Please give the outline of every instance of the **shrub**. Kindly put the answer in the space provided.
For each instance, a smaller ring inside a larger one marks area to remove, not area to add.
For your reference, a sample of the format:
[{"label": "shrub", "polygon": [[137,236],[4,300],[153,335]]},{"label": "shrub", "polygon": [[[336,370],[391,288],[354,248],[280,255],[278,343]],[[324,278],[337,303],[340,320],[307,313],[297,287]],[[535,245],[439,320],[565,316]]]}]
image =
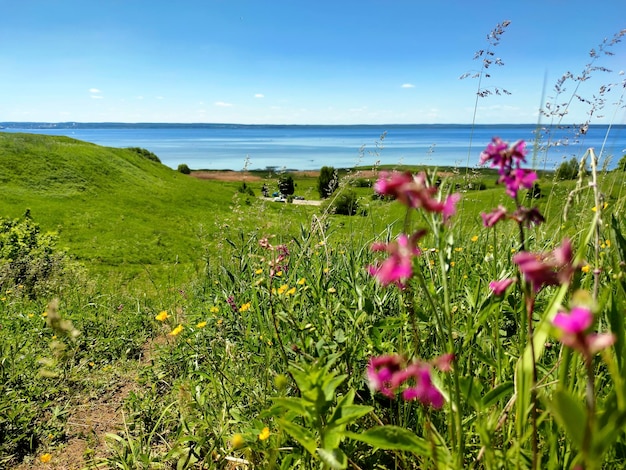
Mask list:
[{"label": "shrub", "polygon": [[242,194],[246,194],[250,196],[255,197],[255,194],[252,188],[251,188],[244,180],[238,188],[238,192]]},{"label": "shrub", "polygon": [[178,165],[177,170],[179,172],[187,175],[191,173],[191,171],[187,164],[183,163]]},{"label": "shrub", "polygon": [[343,215],[355,215],[359,209],[358,199],[356,193],[351,190],[346,190],[342,192],[331,202],[330,207],[332,211],[336,214]]},{"label": "shrub", "polygon": [[318,192],[321,198],[328,198],[334,192],[337,187],[338,177],[337,172],[334,167],[325,166],[321,168],[319,177],[318,178]]},{"label": "shrub", "polygon": [[562,180],[568,180],[577,179],[578,175],[579,166],[576,158],[572,157],[569,161],[565,161],[560,164],[556,171],[555,175],[557,179]]},{"label": "shrub", "polygon": [[134,152],[143,157],[155,162],[160,163],[162,163],[161,162],[158,156],[149,150],[137,147],[130,147],[126,149]]},{"label": "shrub", "polygon": [[31,297],[35,297],[40,294],[48,294],[52,289],[55,280],[61,279],[67,266],[67,261],[64,253],[56,251],[56,233],[42,233],[39,226],[27,216],[23,220],[15,219],[0,218],[0,290],[15,286]]}]

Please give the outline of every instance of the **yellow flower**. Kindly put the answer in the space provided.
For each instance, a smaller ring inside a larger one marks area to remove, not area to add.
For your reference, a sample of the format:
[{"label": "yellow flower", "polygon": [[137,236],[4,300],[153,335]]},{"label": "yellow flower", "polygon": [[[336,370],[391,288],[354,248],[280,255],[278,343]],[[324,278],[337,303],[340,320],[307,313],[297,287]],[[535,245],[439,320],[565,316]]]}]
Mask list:
[{"label": "yellow flower", "polygon": [[220,318],[217,322],[217,325],[220,326],[223,322],[222,318],[221,320]]},{"label": "yellow flower", "polygon": [[302,278],[296,282],[298,283],[296,284],[300,285],[304,285],[306,281],[306,279],[305,278]]},{"label": "yellow flower", "polygon": [[52,457],[52,455],[48,453],[46,453],[40,456],[40,461],[43,463],[47,463],[51,461]]},{"label": "yellow flower", "polygon": [[281,295],[288,289],[288,286],[284,284],[285,285],[281,285],[278,289],[278,294]]},{"label": "yellow flower", "polygon": [[288,290],[285,294],[286,295],[294,295],[296,291],[296,289],[297,288],[293,287],[292,288]]},{"label": "yellow flower", "polygon": [[611,242],[608,238],[606,241],[605,239],[605,243],[606,247],[610,247],[611,246]]},{"label": "yellow flower", "polygon": [[206,320],[201,322],[200,322],[195,326],[200,329],[205,327],[207,324]]},{"label": "yellow flower", "polygon": [[264,427],[260,434],[258,436],[259,440],[264,441],[262,440],[267,440],[270,436],[270,431],[268,427]]},{"label": "yellow flower", "polygon": [[336,293],[336,289],[333,287],[329,287],[327,291],[330,293]]},{"label": "yellow flower", "polygon": [[255,272],[256,275],[261,274],[263,273],[263,269],[257,269]]},{"label": "yellow flower", "polygon": [[327,267],[326,266],[323,270],[324,273],[328,273],[329,272],[329,268]]},{"label": "yellow flower", "polygon": [[30,313],[27,315],[29,319],[30,318],[31,318],[35,315],[32,313]]},{"label": "yellow flower", "polygon": [[156,320],[162,322],[166,320],[169,316],[168,312],[164,310],[164,311],[159,312],[155,317]]},{"label": "yellow flower", "polygon": [[210,312],[212,313],[216,313],[219,312],[219,308],[216,306],[214,306],[210,308]]},{"label": "yellow flower", "polygon": [[244,304],[239,308],[239,312],[245,312],[249,310],[251,306],[251,303],[249,302]]},{"label": "yellow flower", "polygon": [[274,274],[278,277],[281,277],[283,274],[283,272],[281,271],[279,271]]},{"label": "yellow flower", "polygon": [[180,323],[177,327],[172,330],[169,334],[171,336],[176,336],[182,332],[183,331],[183,327]]},{"label": "yellow flower", "polygon": [[585,273],[588,273],[591,269],[590,265],[588,264],[587,264],[581,268],[581,271]]},{"label": "yellow flower", "polygon": [[237,433],[232,436],[231,441],[231,445],[233,449],[237,449],[243,446],[244,442],[244,439],[242,435],[238,433]]},{"label": "yellow flower", "polygon": [[463,248],[461,247],[455,247],[454,250],[456,252],[462,252],[463,250]]},{"label": "yellow flower", "polygon": [[451,267],[454,267],[455,266],[455,262],[453,261],[451,261],[450,264]]},{"label": "yellow flower", "polygon": [[475,242],[480,238],[476,235],[475,235],[471,237],[471,241],[474,242]]}]

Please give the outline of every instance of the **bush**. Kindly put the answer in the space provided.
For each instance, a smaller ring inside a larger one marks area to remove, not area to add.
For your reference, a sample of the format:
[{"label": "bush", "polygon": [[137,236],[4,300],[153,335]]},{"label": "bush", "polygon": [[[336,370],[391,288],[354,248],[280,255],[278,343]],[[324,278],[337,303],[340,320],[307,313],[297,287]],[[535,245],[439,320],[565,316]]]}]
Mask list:
[{"label": "bush", "polygon": [[177,171],[183,174],[185,174],[187,175],[191,173],[191,171],[187,164],[183,163],[178,165]]},{"label": "bush", "polygon": [[250,196],[255,197],[255,194],[252,188],[251,188],[244,180],[238,188],[238,192],[242,194],[246,194]]},{"label": "bush", "polygon": [[31,297],[49,294],[53,289],[54,281],[59,281],[64,275],[68,264],[64,253],[56,251],[57,234],[49,233],[41,233],[39,225],[26,216],[23,220],[0,218],[0,289],[15,287]]},{"label": "bush", "polygon": [[336,214],[343,215],[355,215],[359,209],[359,205],[357,196],[355,192],[351,190],[345,190],[338,195],[332,202],[330,206],[331,210]]},{"label": "bush", "polygon": [[318,192],[321,198],[325,199],[332,195],[337,187],[338,179],[337,172],[334,167],[325,166],[321,168],[319,177],[318,178]]},{"label": "bush", "polygon": [[162,163],[161,162],[158,156],[149,150],[137,147],[130,147],[126,149],[134,152],[143,157],[155,162],[160,163]]},{"label": "bush", "polygon": [[556,171],[555,175],[557,179],[562,180],[569,180],[576,179],[578,176],[579,166],[576,158],[572,157],[569,161],[565,161],[560,164]]}]

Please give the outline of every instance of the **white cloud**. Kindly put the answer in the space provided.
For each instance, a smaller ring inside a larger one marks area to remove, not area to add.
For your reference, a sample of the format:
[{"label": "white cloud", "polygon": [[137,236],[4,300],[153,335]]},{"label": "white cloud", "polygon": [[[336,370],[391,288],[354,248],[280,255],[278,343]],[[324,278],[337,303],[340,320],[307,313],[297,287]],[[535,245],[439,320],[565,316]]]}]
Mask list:
[{"label": "white cloud", "polygon": [[415,88],[415,85],[410,83],[406,83],[401,85],[402,88]]},{"label": "white cloud", "polygon": [[218,101],[214,103],[215,106],[222,107],[231,107],[234,106],[230,103],[225,102],[221,101]]},{"label": "white cloud", "polygon": [[256,98],[263,98],[265,97],[264,94],[258,93],[253,96]]},{"label": "white cloud", "polygon": [[89,93],[95,94],[102,93],[102,91],[96,88],[90,88],[89,91]]}]

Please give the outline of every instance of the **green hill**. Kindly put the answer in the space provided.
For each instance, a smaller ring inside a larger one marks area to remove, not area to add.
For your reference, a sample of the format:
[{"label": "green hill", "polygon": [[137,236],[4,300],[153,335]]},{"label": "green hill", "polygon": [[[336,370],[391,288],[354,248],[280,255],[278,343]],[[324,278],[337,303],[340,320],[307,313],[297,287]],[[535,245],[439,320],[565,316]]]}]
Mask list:
[{"label": "green hill", "polygon": [[20,217],[29,209],[32,217],[44,230],[57,231],[59,235],[59,245],[81,261],[89,262],[89,267],[93,269],[124,265],[132,271],[141,271],[143,265],[159,263],[170,264],[196,262],[203,244],[199,236],[200,225],[213,226],[217,218],[228,213],[236,184],[227,185],[199,180],[189,177],[127,149],[108,148],[65,137],[0,133],[0,215],[13,218]]}]

